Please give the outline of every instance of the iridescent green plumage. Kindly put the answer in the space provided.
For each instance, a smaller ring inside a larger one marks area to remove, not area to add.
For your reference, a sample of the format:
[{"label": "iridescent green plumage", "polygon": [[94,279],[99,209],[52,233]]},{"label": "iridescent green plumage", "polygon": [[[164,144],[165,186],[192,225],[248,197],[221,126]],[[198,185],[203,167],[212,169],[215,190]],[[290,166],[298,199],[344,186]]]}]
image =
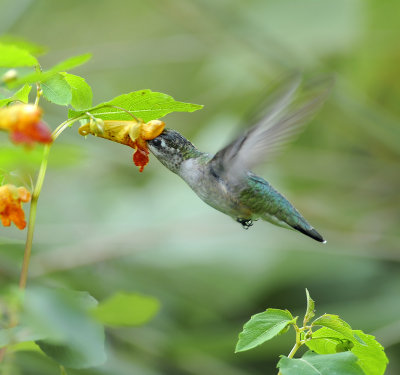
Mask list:
[{"label": "iridescent green plumage", "polygon": [[328,91],[325,83],[319,86],[313,86],[324,90],[318,95],[310,96],[308,91],[301,101],[295,94],[301,83],[297,80],[284,87],[275,94],[266,114],[252,127],[220,151],[214,156],[201,152],[190,142],[179,133],[173,130],[167,129],[158,137],[148,142],[150,150],[165,166],[178,175],[192,188],[201,199],[214,208],[230,216],[242,224],[247,230],[255,220],[261,219],[283,227],[295,229],[320,242],[325,242],[323,238],[304,218],[283,195],[278,192],[265,180],[251,172],[251,168],[275,150],[277,145],[288,139],[320,106]]}]

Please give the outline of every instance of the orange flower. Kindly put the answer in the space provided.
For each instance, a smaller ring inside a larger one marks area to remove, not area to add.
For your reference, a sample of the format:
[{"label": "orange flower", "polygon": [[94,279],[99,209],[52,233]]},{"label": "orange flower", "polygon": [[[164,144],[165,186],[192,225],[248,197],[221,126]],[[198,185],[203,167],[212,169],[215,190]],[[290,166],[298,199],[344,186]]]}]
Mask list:
[{"label": "orange flower", "polygon": [[11,222],[14,222],[17,227],[21,230],[25,228],[26,224],[24,212],[21,206],[21,202],[29,202],[31,198],[31,195],[27,189],[23,187],[17,187],[13,185],[8,184],[6,185],[0,186],[0,216],[3,226],[10,226]]},{"label": "orange flower", "polygon": [[36,142],[43,143],[51,143],[52,139],[51,134],[45,123],[41,121],[42,111],[39,107],[31,104],[16,104],[1,108],[0,109],[0,129],[9,131],[11,140],[16,144],[21,143],[31,146]]},{"label": "orange flower", "polygon": [[133,155],[134,164],[139,167],[141,173],[149,161],[149,152],[146,141],[153,139],[160,135],[164,129],[165,123],[159,120],[152,120],[146,123],[139,119],[127,121],[109,120],[93,119],[89,123],[82,125],[79,129],[79,133],[85,136],[89,134],[97,136],[132,147],[136,150]]}]

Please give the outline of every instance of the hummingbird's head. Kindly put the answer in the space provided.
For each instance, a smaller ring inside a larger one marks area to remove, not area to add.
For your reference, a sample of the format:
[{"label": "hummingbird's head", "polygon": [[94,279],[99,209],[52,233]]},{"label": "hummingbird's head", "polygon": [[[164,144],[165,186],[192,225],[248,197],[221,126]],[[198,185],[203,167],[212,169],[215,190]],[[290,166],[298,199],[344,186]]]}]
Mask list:
[{"label": "hummingbird's head", "polygon": [[147,142],[149,149],[157,158],[161,163],[173,172],[179,174],[179,170],[182,162],[191,158],[199,156],[201,154],[192,143],[185,138],[177,131],[170,129],[164,129],[164,131],[157,137]]}]

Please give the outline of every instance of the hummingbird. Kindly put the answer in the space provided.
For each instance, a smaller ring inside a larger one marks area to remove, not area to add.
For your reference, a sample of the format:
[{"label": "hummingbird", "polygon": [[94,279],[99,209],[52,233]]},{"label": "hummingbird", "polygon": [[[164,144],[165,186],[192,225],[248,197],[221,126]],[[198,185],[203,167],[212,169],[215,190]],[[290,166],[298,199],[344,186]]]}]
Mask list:
[{"label": "hummingbird", "polygon": [[180,176],[199,197],[207,204],[237,221],[246,229],[250,228],[256,220],[261,219],[282,227],[296,230],[322,243],[326,242],[320,233],[312,227],[293,205],[264,179],[251,171],[254,166],[271,157],[283,143],[288,141],[310,118],[323,103],[329,90],[329,84],[324,80],[310,85],[303,95],[297,95],[302,79],[296,78],[283,85],[269,96],[263,112],[251,126],[225,147],[213,155],[200,151],[188,140],[175,130],[166,129],[157,137],[147,142],[149,149],[162,164],[174,173]]}]

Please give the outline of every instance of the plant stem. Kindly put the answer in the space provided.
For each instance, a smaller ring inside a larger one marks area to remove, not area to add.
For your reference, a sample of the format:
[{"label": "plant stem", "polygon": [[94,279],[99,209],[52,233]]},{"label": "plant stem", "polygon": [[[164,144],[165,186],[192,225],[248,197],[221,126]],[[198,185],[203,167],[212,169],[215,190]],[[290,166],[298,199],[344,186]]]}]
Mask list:
[{"label": "plant stem", "polygon": [[68,127],[70,126],[75,122],[82,119],[87,117],[87,115],[86,114],[75,118],[67,120],[62,123],[53,131],[52,136],[54,142],[58,136]]},{"label": "plant stem", "polygon": [[32,195],[29,218],[26,243],[25,248],[24,257],[20,277],[19,286],[21,289],[25,289],[26,285],[29,265],[33,239],[34,230],[35,226],[37,205],[38,200],[44,180],[45,175],[47,166],[49,152],[51,146],[47,144],[44,148],[43,156],[38,176],[34,190]]},{"label": "plant stem", "polygon": [[[301,341],[301,334],[302,328],[299,328],[295,323],[293,326],[295,330],[296,334],[296,342],[290,352],[287,357],[289,358],[293,358],[293,357],[297,351],[303,344],[304,342]],[[278,375],[282,375],[281,370],[280,372],[279,370]]]},{"label": "plant stem", "polygon": [[39,104],[40,97],[42,96],[43,92],[41,88],[41,85],[38,83],[36,84],[37,88],[37,93],[35,101],[35,104],[33,104],[37,107]]},{"label": "plant stem", "polygon": [[[39,172],[32,196],[30,208],[29,220],[28,225],[27,236],[23,261],[19,284],[20,289],[25,289],[27,281],[28,272],[32,247],[35,224],[36,218],[37,204],[43,184],[46,172],[49,152],[52,144],[47,144],[44,148],[42,160]],[[53,131],[52,136],[53,141],[69,126],[78,120],[86,116],[80,116],[80,117],[72,119],[66,121],[61,124]],[[37,98],[40,96],[38,94]]]}]

